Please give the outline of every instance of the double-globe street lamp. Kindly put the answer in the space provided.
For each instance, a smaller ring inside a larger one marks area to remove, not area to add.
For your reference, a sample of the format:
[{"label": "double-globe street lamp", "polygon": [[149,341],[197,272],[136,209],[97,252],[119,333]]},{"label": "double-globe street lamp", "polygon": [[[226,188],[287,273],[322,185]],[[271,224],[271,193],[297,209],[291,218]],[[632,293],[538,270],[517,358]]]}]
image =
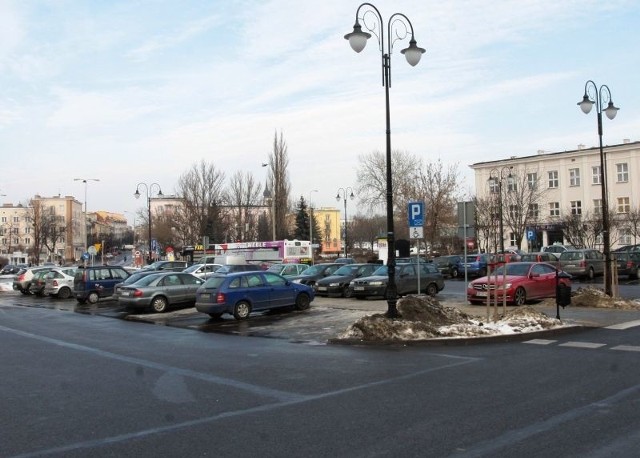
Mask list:
[{"label": "double-globe street lamp", "polygon": [[494,194],[497,190],[498,198],[498,204],[499,230],[500,252],[504,254],[504,238],[503,215],[503,203],[502,184],[505,179],[509,181],[513,179],[512,171],[513,167],[504,167],[491,169],[490,173],[489,182],[491,187],[490,190]]},{"label": "double-globe street lamp", "polygon": [[151,263],[152,257],[152,229],[151,212],[151,208],[150,203],[152,194],[155,186],[157,187],[157,197],[163,197],[160,185],[154,182],[150,186],[145,183],[138,183],[134,195],[136,199],[139,199],[141,194],[140,195],[139,189],[142,185],[145,189],[147,201],[148,213],[148,257],[147,259],[148,263]]},{"label": "double-globe street lamp", "polygon": [[313,235],[313,227],[314,223],[313,218],[313,207],[311,201],[311,194],[315,192],[315,193],[320,192],[316,189],[309,191],[309,227],[310,241],[311,263],[313,266],[314,262],[314,258]]},{"label": "double-globe street lamp", "polygon": [[343,241],[344,255],[345,259],[347,256],[348,227],[347,208],[347,196],[352,200],[356,197],[355,196],[351,187],[341,188],[343,187],[339,188],[336,197],[337,202],[342,198],[344,202],[344,237]]},{"label": "double-globe street lamp", "polygon": [[391,63],[390,58],[395,42],[403,40],[410,35],[409,47],[401,51],[410,65],[414,66],[418,64],[425,50],[417,46],[412,23],[403,13],[395,13],[389,17],[387,24],[387,38],[385,42],[384,29],[384,22],[380,13],[376,7],[370,3],[361,3],[356,12],[356,20],[351,33],[346,34],[344,38],[348,40],[353,50],[359,53],[364,49],[371,34],[363,31],[360,20],[366,29],[374,34],[378,39],[382,60],[382,83],[385,88],[386,116],[386,202],[388,255],[387,259],[388,275],[387,298],[388,308],[386,316],[390,318],[398,317],[397,305],[397,288],[395,280],[395,236],[394,232],[392,175],[389,91],[391,84]]},{"label": "double-globe street lamp", "polygon": [[610,90],[606,84],[599,87],[592,80],[588,80],[585,84],[584,96],[582,101],[578,103],[581,109],[585,114],[589,114],[595,103],[596,107],[599,142],[600,166],[601,196],[602,226],[603,248],[605,260],[605,270],[604,274],[605,288],[605,294],[609,296],[613,295],[612,286],[612,277],[610,245],[610,226],[608,209],[607,178],[605,154],[603,150],[603,138],[602,116],[603,106],[606,102],[607,106],[604,110],[607,117],[611,120],[615,118],[619,109],[614,106]]},{"label": "double-globe street lamp", "polygon": [[87,219],[87,187],[88,181],[93,181],[97,182],[101,180],[94,178],[74,178],[74,181],[82,181],[84,185],[84,229],[85,227],[84,236],[85,234],[84,241],[84,253],[87,253],[88,247],[88,242]]}]

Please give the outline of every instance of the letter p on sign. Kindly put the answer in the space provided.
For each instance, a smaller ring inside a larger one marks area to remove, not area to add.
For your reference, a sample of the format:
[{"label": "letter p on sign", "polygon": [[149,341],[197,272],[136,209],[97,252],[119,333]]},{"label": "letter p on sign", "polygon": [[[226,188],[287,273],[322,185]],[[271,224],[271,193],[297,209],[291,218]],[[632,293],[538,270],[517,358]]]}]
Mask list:
[{"label": "letter p on sign", "polygon": [[408,209],[409,227],[422,227],[424,224],[424,202],[408,202]]}]

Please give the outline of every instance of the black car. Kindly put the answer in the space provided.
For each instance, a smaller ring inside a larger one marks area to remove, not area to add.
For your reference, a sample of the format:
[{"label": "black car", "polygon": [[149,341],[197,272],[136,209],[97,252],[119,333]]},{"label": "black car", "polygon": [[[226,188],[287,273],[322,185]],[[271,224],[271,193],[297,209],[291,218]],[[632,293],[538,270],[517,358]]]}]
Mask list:
[{"label": "black car", "polygon": [[368,264],[344,264],[331,275],[316,281],[314,288],[317,296],[336,296],[351,297],[352,291],[349,286],[351,281],[356,278],[372,275],[379,265],[367,263]]},{"label": "black car", "polygon": [[166,272],[171,271],[176,272],[180,272],[189,266],[188,261],[157,261],[142,268],[141,271],[159,271]]},{"label": "black car", "polygon": [[447,255],[445,256],[440,256],[433,259],[433,262],[441,273],[445,276],[452,278],[457,278],[459,274],[458,265],[462,260],[462,256],[458,255]]},{"label": "black car", "polygon": [[319,280],[333,274],[336,270],[344,265],[339,263],[322,263],[320,264],[316,264],[311,266],[298,276],[290,277],[290,280],[296,283],[304,284],[309,286],[313,286]]},{"label": "black car", "polygon": [[626,276],[631,279],[634,278],[640,278],[640,251],[618,251],[611,254],[617,265],[617,270],[618,276]]},{"label": "black car", "polygon": [[[396,265],[396,270],[395,279],[398,296],[415,293],[418,293],[418,277],[415,269],[420,268],[420,291],[432,296],[436,294],[443,289],[445,285],[443,276],[436,267],[434,263],[401,263]],[[352,296],[358,299],[364,299],[368,297],[386,297],[388,278],[387,264],[379,267],[371,276],[354,279],[349,286],[352,291]]]}]

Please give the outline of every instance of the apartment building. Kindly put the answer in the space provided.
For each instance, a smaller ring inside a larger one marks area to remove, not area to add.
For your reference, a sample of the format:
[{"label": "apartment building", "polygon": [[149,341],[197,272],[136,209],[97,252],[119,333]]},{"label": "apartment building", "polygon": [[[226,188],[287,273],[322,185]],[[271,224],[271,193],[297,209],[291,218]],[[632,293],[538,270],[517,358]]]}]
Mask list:
[{"label": "apartment building", "polygon": [[[500,215],[510,216],[517,212],[527,212],[527,226],[523,233],[514,233],[505,223],[502,235],[504,246],[515,246],[519,240],[523,248],[536,248],[554,243],[566,243],[563,222],[566,215],[581,215],[594,219],[601,219],[602,205],[601,160],[599,147],[586,148],[580,144],[576,150],[557,152],[538,151],[535,155],[520,157],[513,156],[507,159],[476,163],[469,166],[475,171],[475,188],[478,199],[494,199],[500,203]],[[622,144],[608,145],[603,148],[607,191],[607,200],[609,211],[614,213],[616,230],[612,226],[611,237],[612,248],[638,242],[632,234],[636,233],[628,221],[630,212],[640,209],[640,142],[633,142],[625,139]],[[518,208],[506,198],[509,192],[516,192],[515,186],[528,186],[540,190],[535,201],[528,202],[527,208]],[[596,238],[596,246],[602,250],[601,236]]]}]

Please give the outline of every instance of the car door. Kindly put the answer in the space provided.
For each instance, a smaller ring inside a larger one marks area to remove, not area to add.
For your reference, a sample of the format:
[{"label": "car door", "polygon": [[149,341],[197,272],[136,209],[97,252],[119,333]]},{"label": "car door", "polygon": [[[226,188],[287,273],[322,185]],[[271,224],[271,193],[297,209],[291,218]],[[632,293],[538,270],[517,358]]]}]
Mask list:
[{"label": "car door", "polygon": [[396,285],[398,294],[408,294],[417,290],[417,279],[415,270],[415,266],[411,264],[396,265]]},{"label": "car door", "polygon": [[293,295],[293,291],[286,279],[273,273],[266,272],[263,274],[266,284],[268,285],[270,298],[270,307],[275,307],[293,305],[294,301]]},{"label": "car door", "polygon": [[197,289],[204,283],[204,280],[198,278],[190,274],[178,274],[179,278],[181,279],[184,286],[184,297],[182,302],[190,303],[191,302],[195,303]]},{"label": "car door", "polygon": [[247,286],[246,293],[251,302],[253,310],[261,310],[269,307],[271,299],[271,287],[265,283],[265,281],[261,272],[256,271],[246,275]]},{"label": "car door", "polygon": [[183,283],[179,275],[175,273],[166,275],[160,280],[159,285],[161,287],[161,291],[167,298],[170,304],[183,303],[186,299],[186,287]]}]

